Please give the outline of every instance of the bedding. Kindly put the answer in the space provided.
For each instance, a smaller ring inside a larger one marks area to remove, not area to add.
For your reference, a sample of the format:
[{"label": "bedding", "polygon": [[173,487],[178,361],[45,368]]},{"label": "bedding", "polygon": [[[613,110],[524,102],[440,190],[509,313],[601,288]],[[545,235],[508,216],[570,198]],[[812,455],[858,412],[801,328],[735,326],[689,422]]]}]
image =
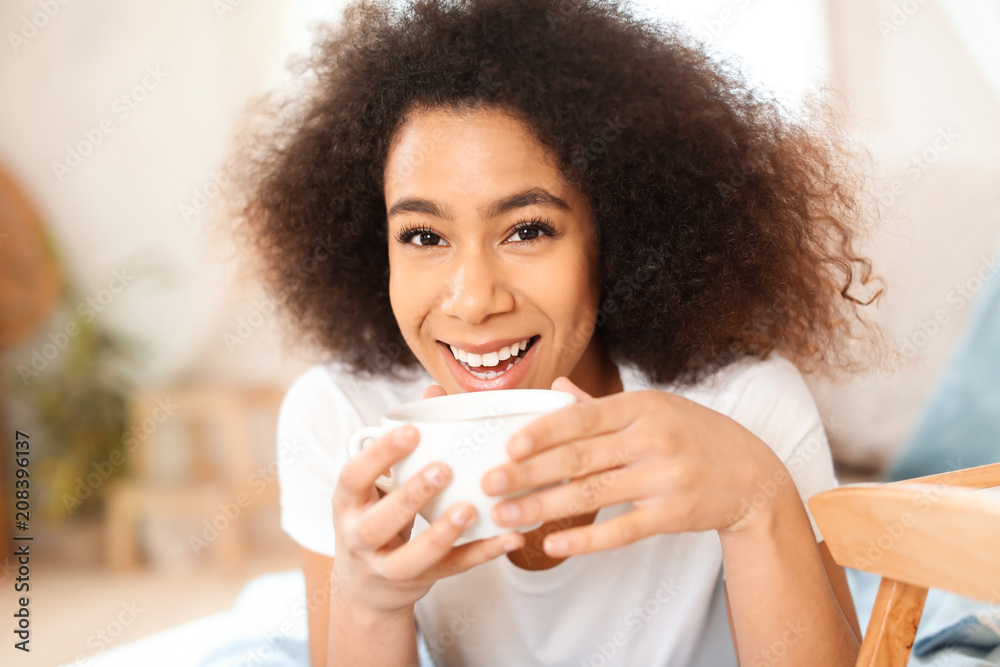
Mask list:
[{"label": "bedding", "polygon": [[[231,609],[190,622],[95,656],[86,663],[86,667],[133,667],[137,665],[168,665],[178,667],[309,667],[306,618],[304,611],[305,591],[304,578],[299,569],[258,576],[246,584]],[[980,667],[1000,664],[1000,599],[992,604],[930,590],[909,665],[915,667]],[[717,667],[735,666],[724,608],[720,607],[719,622],[710,624],[710,633],[702,641],[701,655],[696,664]],[[849,569],[848,577],[862,628],[867,626],[879,581],[877,576]],[[420,667],[435,667],[420,636]]]},{"label": "bedding", "polygon": [[[189,622],[94,656],[85,662],[67,663],[65,667],[124,667],[168,665],[174,667],[309,667],[309,662],[304,578],[301,570],[290,570],[258,576],[243,587],[231,609]],[[420,667],[434,667],[423,638],[419,636]]]}]

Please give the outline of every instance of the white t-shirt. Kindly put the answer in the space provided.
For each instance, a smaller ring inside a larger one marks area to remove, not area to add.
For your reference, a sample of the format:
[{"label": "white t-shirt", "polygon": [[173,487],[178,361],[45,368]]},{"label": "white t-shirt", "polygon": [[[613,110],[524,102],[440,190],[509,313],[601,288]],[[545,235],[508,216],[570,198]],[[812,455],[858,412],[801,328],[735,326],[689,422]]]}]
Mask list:
[{"label": "white t-shirt", "polygon": [[[533,665],[597,666],[602,665],[688,665],[701,638],[722,564],[721,545],[716,531],[651,536],[618,549],[571,557],[549,570],[521,570],[504,555],[458,575],[440,579],[415,606],[415,618],[436,663],[442,667]],[[419,399],[424,388],[435,381],[421,369],[402,382],[358,379],[337,362],[313,367],[296,380],[283,401],[278,426],[278,456],[282,529],[304,548],[332,557],[335,553],[331,499],[350,435],[364,426],[378,425],[382,414],[396,405]],[[765,361],[750,359],[731,364],[693,388],[652,386],[636,368],[626,365],[619,368],[624,390],[667,389],[735,419],[770,446],[786,466],[804,503],[817,492],[837,486],[825,432],[812,396],[794,364],[775,354]],[[611,519],[632,509],[631,502],[600,508],[594,523]],[[418,514],[410,539],[429,526]],[[823,540],[813,521],[816,540]],[[761,488],[760,503],[769,489]]]}]

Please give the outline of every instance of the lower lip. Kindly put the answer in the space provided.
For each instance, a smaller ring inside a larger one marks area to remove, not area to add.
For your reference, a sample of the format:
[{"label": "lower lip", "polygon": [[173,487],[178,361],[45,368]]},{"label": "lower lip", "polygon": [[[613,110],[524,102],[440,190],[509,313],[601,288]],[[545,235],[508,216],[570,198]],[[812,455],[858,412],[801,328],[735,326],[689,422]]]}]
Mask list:
[{"label": "lower lip", "polygon": [[539,337],[523,354],[522,360],[501,375],[490,380],[481,380],[467,371],[451,352],[450,346],[442,342],[438,343],[446,360],[446,364],[459,385],[466,391],[483,391],[509,389],[515,387],[521,383],[527,373],[535,355],[535,351],[541,342]]}]

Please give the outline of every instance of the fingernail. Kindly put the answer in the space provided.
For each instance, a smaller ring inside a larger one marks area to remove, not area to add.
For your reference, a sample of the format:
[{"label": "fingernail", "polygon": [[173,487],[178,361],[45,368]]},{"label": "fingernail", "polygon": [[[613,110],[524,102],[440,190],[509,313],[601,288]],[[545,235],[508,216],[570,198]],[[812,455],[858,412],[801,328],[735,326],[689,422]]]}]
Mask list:
[{"label": "fingernail", "polygon": [[432,468],[425,472],[424,476],[427,481],[434,486],[440,486],[444,480],[444,476],[441,470],[437,468]]},{"label": "fingernail", "polygon": [[544,545],[544,550],[550,554],[560,554],[565,553],[568,549],[568,543],[566,539],[561,537],[550,537],[545,538]]},{"label": "fingernail", "polygon": [[520,544],[517,540],[513,539],[509,539],[504,542],[502,547],[504,552],[507,553],[521,548]]},{"label": "fingernail", "polygon": [[462,506],[451,511],[449,517],[452,522],[453,523],[458,526],[465,526],[469,524],[473,517],[472,510],[466,506]]},{"label": "fingernail", "polygon": [[520,508],[515,504],[510,503],[500,504],[498,511],[498,516],[504,521],[512,521],[517,519],[520,514]]},{"label": "fingernail", "polygon": [[486,482],[487,488],[491,490],[491,492],[498,493],[503,491],[509,486],[509,478],[503,471],[494,471],[487,475]]}]

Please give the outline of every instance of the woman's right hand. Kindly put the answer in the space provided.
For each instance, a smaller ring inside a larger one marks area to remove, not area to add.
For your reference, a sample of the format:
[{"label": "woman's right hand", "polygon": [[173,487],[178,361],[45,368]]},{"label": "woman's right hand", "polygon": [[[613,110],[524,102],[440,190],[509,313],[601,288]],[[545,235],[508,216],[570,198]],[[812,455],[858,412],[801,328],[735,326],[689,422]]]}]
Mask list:
[{"label": "woman's right hand", "polygon": [[[432,462],[406,482],[380,498],[373,483],[383,472],[410,453],[417,444],[419,433],[411,424],[394,429],[364,448],[342,467],[333,496],[333,518],[336,541],[336,554],[331,575],[331,589],[334,595],[343,595],[359,608],[376,613],[392,614],[408,610],[427,593],[435,581],[464,571],[525,545],[523,535],[513,532],[456,546],[454,542],[475,518],[476,509],[469,503],[455,503],[416,538],[410,540],[410,532],[417,512],[450,482],[451,469],[442,462]],[[434,470],[441,475],[435,479]]]}]

